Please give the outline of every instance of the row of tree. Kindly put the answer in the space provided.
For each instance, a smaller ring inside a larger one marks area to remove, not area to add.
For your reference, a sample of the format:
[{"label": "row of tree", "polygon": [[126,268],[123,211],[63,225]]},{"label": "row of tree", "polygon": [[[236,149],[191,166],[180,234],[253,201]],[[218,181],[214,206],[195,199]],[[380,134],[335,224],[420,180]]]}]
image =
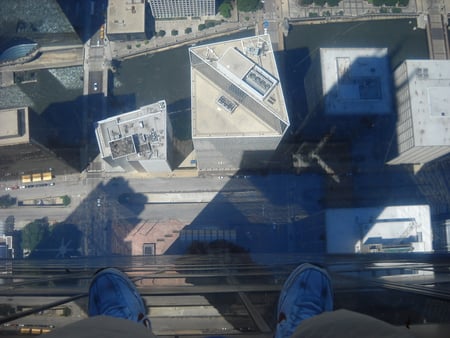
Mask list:
[{"label": "row of tree", "polygon": [[376,6],[384,6],[382,5],[393,7],[398,5],[399,6],[405,7],[409,4],[409,0],[373,0],[373,5]]},{"label": "row of tree", "polygon": [[322,6],[322,7],[327,3],[329,7],[334,7],[338,6],[338,5],[341,0],[298,0],[300,4],[300,5],[307,6],[312,5],[314,2],[315,6]]}]

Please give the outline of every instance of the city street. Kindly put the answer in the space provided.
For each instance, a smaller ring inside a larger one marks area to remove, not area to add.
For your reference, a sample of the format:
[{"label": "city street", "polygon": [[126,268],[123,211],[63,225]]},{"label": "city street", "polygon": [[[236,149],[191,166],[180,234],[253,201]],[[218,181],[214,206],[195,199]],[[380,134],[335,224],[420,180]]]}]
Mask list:
[{"label": "city street", "polygon": [[[232,224],[242,222],[242,215],[257,222],[266,223],[286,221],[289,215],[283,213],[289,209],[293,217],[296,210],[301,213],[304,208],[316,208],[314,201],[304,200],[302,196],[314,195],[316,202],[320,197],[320,179],[316,176],[277,175],[264,177],[242,175],[235,178],[225,177],[155,178],[150,179],[136,178],[126,180],[122,178],[112,179],[103,183],[99,180],[69,180],[77,176],[57,178],[54,186],[40,187],[12,190],[7,193],[19,200],[70,195],[72,202],[68,207],[16,207],[5,209],[0,209],[0,219],[4,219],[11,215],[15,215],[17,230],[37,218],[47,217],[52,222],[62,222],[67,218],[81,205],[91,201],[88,207],[97,210],[97,199],[101,198],[103,206],[116,204],[120,195],[126,193],[138,194],[143,193],[168,192],[218,192],[216,198],[209,203],[151,204],[144,204],[135,216],[144,219],[164,219],[175,218],[187,223],[191,222],[207,207],[215,212],[210,212],[202,218],[202,222],[213,224],[218,222]],[[229,205],[233,206],[231,211]]]}]

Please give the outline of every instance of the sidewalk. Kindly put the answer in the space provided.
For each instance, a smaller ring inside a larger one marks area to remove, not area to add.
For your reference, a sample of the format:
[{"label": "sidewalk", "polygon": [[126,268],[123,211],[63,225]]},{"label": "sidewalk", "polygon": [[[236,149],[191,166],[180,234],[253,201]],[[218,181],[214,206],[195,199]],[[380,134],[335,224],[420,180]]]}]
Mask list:
[{"label": "sidewalk", "polygon": [[[202,30],[198,29],[199,24],[204,22],[198,20],[162,20],[156,22],[155,32],[164,30],[166,34],[163,38],[154,36],[151,39],[142,41],[129,41],[123,42],[109,41],[106,49],[111,49],[106,53],[110,58],[119,59],[126,58],[143,54],[181,46],[188,44],[194,44],[202,40],[212,38],[223,35],[229,34],[254,27],[254,22],[250,20],[244,24],[237,22],[223,22],[213,27]],[[176,30],[178,35],[172,35],[172,30]],[[192,33],[186,33],[187,28],[191,29]]]}]

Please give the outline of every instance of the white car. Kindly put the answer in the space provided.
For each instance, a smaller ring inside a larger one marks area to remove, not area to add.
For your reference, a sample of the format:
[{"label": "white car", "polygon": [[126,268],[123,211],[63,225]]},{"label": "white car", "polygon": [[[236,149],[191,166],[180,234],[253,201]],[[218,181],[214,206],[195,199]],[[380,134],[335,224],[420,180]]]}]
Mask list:
[{"label": "white car", "polygon": [[97,91],[98,89],[98,83],[96,82],[94,82],[93,87],[94,91]]}]

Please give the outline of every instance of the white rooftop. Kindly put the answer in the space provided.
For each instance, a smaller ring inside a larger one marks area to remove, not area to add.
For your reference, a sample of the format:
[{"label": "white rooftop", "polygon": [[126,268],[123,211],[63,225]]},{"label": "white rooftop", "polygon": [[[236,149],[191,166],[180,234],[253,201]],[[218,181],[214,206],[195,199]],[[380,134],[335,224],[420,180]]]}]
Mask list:
[{"label": "white rooftop", "polygon": [[111,117],[97,122],[96,134],[102,158],[110,157],[114,160],[121,158],[125,158],[129,161],[139,161],[157,159],[167,159],[167,126],[167,120],[166,102],[162,100],[130,112]]},{"label": "white rooftop", "polygon": [[4,109],[0,110],[0,146],[13,145],[19,144],[26,143],[30,141],[28,114],[28,107],[22,107],[20,108],[14,108]]},{"label": "white rooftop", "polygon": [[387,48],[320,48],[320,54],[323,94],[325,97],[325,113],[333,115],[376,114],[386,114],[392,112],[391,76],[387,51]]},{"label": "white rooftop", "polygon": [[106,30],[107,28],[107,34],[132,33],[141,33],[145,31],[145,2],[140,0],[108,0],[107,21]]},{"label": "white rooftop", "polygon": [[289,119],[275,59],[269,34],[192,47],[189,49],[191,62],[192,137],[225,137],[248,136],[278,136],[283,135],[289,125]]},{"label": "white rooftop", "polygon": [[429,205],[413,205],[411,206],[399,206],[364,208],[330,209],[326,210],[326,226],[327,252],[339,254],[344,253],[354,253],[363,252],[364,248],[370,248],[378,244],[382,244],[387,248],[394,250],[402,245],[410,246],[413,252],[432,252],[432,235]]},{"label": "white rooftop", "polygon": [[408,76],[414,138],[415,146],[436,146],[450,145],[450,60],[405,60]]}]

